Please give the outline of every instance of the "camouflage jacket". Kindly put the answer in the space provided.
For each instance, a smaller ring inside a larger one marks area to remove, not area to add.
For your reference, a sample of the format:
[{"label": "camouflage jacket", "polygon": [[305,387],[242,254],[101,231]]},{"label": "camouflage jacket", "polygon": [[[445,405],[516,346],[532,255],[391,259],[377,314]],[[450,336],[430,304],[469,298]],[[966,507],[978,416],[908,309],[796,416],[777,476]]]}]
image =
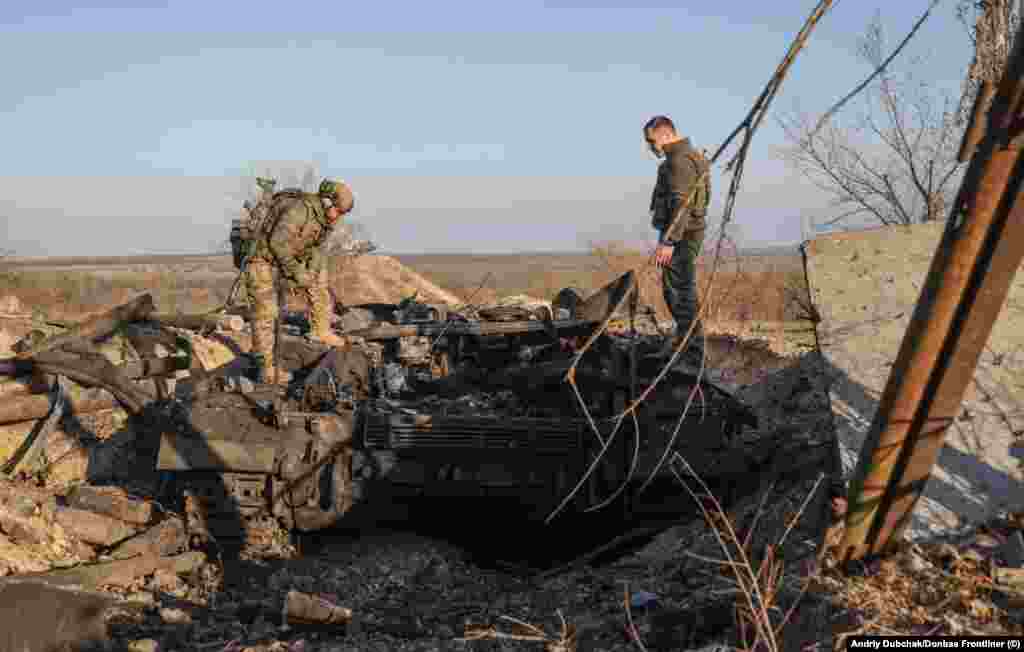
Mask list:
[{"label": "camouflage jacket", "polygon": [[[705,218],[710,184],[697,191],[690,206],[685,204],[702,171],[697,161],[701,155],[693,148],[688,137],[665,146],[665,160],[659,165],[657,179],[652,195],[650,207],[653,227],[662,233],[662,242],[671,244],[687,238],[701,237],[706,226]],[[665,231],[671,225],[671,231]]]},{"label": "camouflage jacket", "polygon": [[268,208],[268,213],[256,243],[255,256],[277,262],[285,276],[290,279],[296,279],[302,268],[318,267],[322,263],[323,249],[333,229],[316,195],[293,190],[285,190],[275,194]]}]

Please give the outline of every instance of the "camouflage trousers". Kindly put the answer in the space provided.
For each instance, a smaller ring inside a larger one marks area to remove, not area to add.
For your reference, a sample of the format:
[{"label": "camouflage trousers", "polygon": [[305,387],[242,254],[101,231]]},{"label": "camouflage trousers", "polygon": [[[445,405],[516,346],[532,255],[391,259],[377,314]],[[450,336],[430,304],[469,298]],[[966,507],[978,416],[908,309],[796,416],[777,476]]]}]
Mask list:
[{"label": "camouflage trousers", "polygon": [[[265,381],[275,365],[274,353],[275,327],[279,314],[278,300],[274,280],[274,273],[277,266],[273,261],[258,257],[248,263],[245,275],[245,283],[252,309],[251,322],[252,351],[258,362]],[[328,288],[328,275],[326,266],[314,271],[312,285],[293,284],[291,289],[305,299],[310,307],[311,336],[315,339],[322,339],[330,333],[331,298]]]}]

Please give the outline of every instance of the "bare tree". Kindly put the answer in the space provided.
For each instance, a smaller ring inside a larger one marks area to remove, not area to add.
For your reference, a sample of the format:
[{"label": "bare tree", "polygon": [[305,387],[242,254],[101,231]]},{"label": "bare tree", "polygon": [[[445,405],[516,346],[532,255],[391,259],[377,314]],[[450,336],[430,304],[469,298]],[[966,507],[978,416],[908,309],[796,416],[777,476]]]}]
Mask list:
[{"label": "bare tree", "polygon": [[780,150],[780,157],[830,196],[835,212],[824,220],[825,225],[877,223],[885,225],[909,224],[946,219],[962,166],[956,158],[963,129],[957,118],[957,97],[918,75],[925,67],[920,59],[911,60],[899,74],[883,66],[888,48],[880,18],[877,14],[858,42],[858,54],[865,63],[880,72],[865,90],[860,102],[844,109],[817,131],[817,119],[797,110],[779,120],[790,146]]},{"label": "bare tree", "polygon": [[956,10],[957,17],[965,28],[974,49],[974,55],[965,77],[959,109],[959,123],[966,126],[966,134],[959,155],[959,161],[967,161],[982,138],[985,123],[984,118],[995,95],[996,87],[1005,69],[1021,18],[1022,6],[1011,0],[959,0]]},{"label": "bare tree", "polygon": [[363,223],[356,221],[344,221],[336,227],[328,243],[327,250],[329,255],[358,255],[375,251],[378,247],[371,239],[368,231]]}]

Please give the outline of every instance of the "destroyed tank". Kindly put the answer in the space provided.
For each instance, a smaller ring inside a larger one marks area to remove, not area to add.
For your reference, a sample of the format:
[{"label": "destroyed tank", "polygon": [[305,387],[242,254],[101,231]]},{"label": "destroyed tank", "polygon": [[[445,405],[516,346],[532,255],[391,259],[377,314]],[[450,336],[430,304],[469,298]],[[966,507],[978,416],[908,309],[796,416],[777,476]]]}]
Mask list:
[{"label": "destroyed tank", "polygon": [[[693,369],[673,368],[636,410],[636,418],[615,418],[653,382],[664,365],[659,340],[598,335],[574,366],[580,344],[596,332],[636,283],[630,272],[584,301],[573,291],[563,291],[548,311],[500,307],[471,317],[416,303],[361,308],[373,317],[349,332],[355,343],[347,349],[328,349],[296,336],[282,336],[281,361],[294,376],[288,388],[229,379],[202,383],[189,401],[177,403],[178,419],[161,433],[156,466],[166,476],[168,493],[183,498],[191,534],[199,539],[236,540],[259,546],[277,526],[308,532],[336,526],[407,519],[417,500],[474,501],[480,512],[511,514],[543,527],[576,527],[594,514],[627,517],[657,507],[638,500],[649,479],[668,474],[667,459],[676,451],[708,476],[724,477],[750,469],[735,443],[742,428],[757,426],[753,414],[723,389],[700,378]],[[576,388],[565,380],[572,369]],[[689,401],[687,417],[678,421]]]}]

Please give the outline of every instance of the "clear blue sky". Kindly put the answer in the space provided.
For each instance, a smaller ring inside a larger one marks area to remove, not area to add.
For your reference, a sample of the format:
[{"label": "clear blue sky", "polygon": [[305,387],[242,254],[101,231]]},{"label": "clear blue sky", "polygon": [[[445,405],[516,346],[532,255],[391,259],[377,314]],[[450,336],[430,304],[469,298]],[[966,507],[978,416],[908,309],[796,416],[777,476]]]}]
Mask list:
[{"label": "clear blue sky", "polygon": [[[7,217],[8,247],[30,254],[199,251],[225,234],[238,177],[255,161],[316,161],[323,172],[351,180],[359,197],[355,215],[385,249],[395,251],[494,251],[572,249],[598,238],[648,238],[647,198],[656,164],[644,151],[640,126],[654,113],[668,113],[698,145],[714,149],[748,110],[814,4],[814,0],[639,2],[293,2],[8,2],[0,4],[0,50],[5,72],[0,91],[0,218]],[[894,44],[927,6],[926,0],[891,2],[838,0],[803,52],[773,107],[822,111],[869,72],[853,53],[857,37],[878,9]],[[799,241],[802,219],[823,214],[823,198],[773,157],[783,138],[775,123],[767,121],[755,140],[735,221],[750,243]],[[950,1],[941,4],[909,52],[929,57],[930,78],[957,90],[971,53]],[[718,197],[729,179],[716,174]]]}]

